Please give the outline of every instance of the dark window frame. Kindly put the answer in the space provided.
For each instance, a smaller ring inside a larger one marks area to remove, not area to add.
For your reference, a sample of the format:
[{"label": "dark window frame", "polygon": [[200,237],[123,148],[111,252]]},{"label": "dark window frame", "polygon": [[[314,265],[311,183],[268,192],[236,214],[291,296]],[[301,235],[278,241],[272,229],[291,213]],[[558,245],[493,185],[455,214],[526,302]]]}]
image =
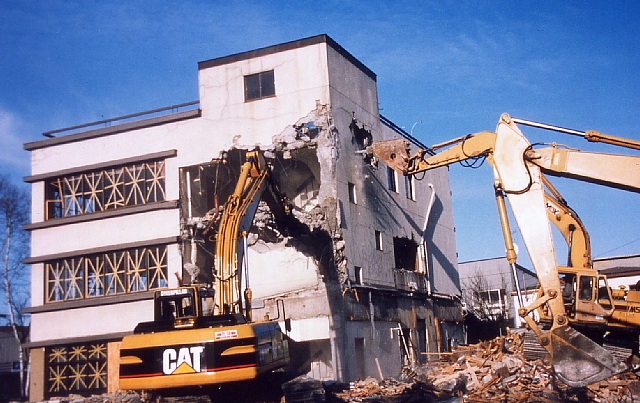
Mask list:
[{"label": "dark window frame", "polygon": [[275,75],[274,70],[270,70],[244,76],[244,88],[245,102],[248,102],[266,98],[273,97],[276,95],[275,88]]},{"label": "dark window frame", "polygon": [[382,251],[383,249],[383,245],[382,232],[377,230],[375,230],[374,233],[375,245],[375,249],[379,251]]},{"label": "dark window frame", "polygon": [[350,203],[354,204],[358,204],[357,191],[356,185],[354,183],[348,182],[348,189],[349,199]]},{"label": "dark window frame", "polygon": [[397,172],[392,168],[388,166],[387,169],[387,189],[395,193],[398,193],[398,179]]}]

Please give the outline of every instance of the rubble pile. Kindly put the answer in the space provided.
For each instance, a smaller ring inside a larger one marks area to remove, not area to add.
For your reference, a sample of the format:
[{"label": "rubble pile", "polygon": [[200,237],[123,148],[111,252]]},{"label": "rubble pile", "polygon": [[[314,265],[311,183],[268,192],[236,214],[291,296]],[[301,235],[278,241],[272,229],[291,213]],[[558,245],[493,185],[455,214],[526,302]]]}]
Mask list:
[{"label": "rubble pile", "polygon": [[384,402],[441,401],[454,398],[458,401],[469,402],[603,402],[611,403],[626,402],[640,402],[640,383],[637,376],[630,372],[618,375],[582,388],[572,388],[554,379],[552,366],[539,359],[527,360],[523,357],[524,333],[508,332],[508,334],[489,341],[467,346],[462,346],[451,353],[442,354],[440,360],[430,362],[425,366],[413,369],[406,369],[400,380],[386,379],[381,382],[371,378],[353,383],[349,389],[335,394],[338,401],[351,402],[365,402],[369,401]]}]

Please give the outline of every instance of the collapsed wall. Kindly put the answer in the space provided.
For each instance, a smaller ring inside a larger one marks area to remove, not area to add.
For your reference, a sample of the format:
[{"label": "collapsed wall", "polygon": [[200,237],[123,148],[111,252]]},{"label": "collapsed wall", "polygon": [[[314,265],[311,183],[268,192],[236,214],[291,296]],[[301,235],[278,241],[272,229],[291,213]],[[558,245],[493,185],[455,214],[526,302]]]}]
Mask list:
[{"label": "collapsed wall", "polygon": [[215,249],[215,234],[225,202],[232,193],[247,151],[260,150],[271,167],[273,179],[290,208],[290,216],[283,228],[263,201],[258,208],[248,240],[250,246],[259,251],[292,248],[314,259],[317,264],[320,278],[345,283],[347,278],[346,261],[344,257],[344,242],[339,220],[335,174],[335,159],[339,150],[337,129],[333,125],[328,105],[318,104],[316,109],[272,137],[272,144],[243,144],[241,135],[234,138],[233,148],[223,152],[221,157],[197,166],[183,168],[181,175],[182,220],[181,225],[183,259],[185,263],[184,281],[191,282],[211,283]]},{"label": "collapsed wall", "polygon": [[[290,213],[283,224],[265,202],[258,206],[247,242],[254,302],[252,306],[253,317],[289,318],[294,329],[290,334],[295,368],[306,374],[316,366],[325,372],[313,376],[319,379],[354,379],[362,374],[376,372],[369,356],[382,358],[382,369],[392,371],[404,357],[422,361],[418,351],[447,349],[448,340],[456,337],[457,327],[447,325],[459,317],[456,301],[426,299],[429,292],[418,271],[418,242],[411,230],[396,233],[383,224],[387,220],[401,226],[392,213],[402,208],[375,177],[376,161],[364,155],[353,154],[353,158],[363,159],[364,164],[341,163],[345,166],[359,166],[362,171],[338,178],[337,168],[341,150],[364,151],[372,142],[372,134],[351,115],[346,135],[337,131],[328,105],[317,104],[316,108],[272,137],[270,144],[246,144],[240,136],[234,138],[233,147],[209,163],[183,168],[181,176],[182,219],[184,278],[191,281],[188,268],[201,268],[194,278],[201,283],[212,283],[212,273],[215,269],[215,236],[224,203],[232,193],[248,151],[260,150],[271,167],[271,176],[287,202]],[[373,262],[370,250],[363,250],[361,242],[346,244],[344,231],[348,228],[346,216],[359,220],[351,222],[347,240],[360,240],[376,223],[393,235],[388,254],[394,254],[390,263]],[[363,263],[378,271],[372,286],[350,279],[347,264],[347,250]],[[366,201],[358,205],[349,201],[343,206],[338,196],[338,186],[347,180],[361,180]]]}]

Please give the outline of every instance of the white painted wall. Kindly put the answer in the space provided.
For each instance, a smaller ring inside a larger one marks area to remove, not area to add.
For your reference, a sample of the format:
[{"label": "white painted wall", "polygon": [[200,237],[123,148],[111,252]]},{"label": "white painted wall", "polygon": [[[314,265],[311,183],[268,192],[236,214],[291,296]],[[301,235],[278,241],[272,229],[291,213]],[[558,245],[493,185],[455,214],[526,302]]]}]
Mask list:
[{"label": "white painted wall", "polygon": [[[333,123],[339,137],[335,148],[322,146],[334,144],[329,136],[320,140],[319,159],[336,164],[322,167],[322,197],[339,197],[342,206],[348,203],[347,182],[357,183],[365,196],[365,186],[379,187],[379,183],[386,184],[386,170],[372,173],[362,168],[361,159],[353,154],[349,126],[353,115],[379,140],[397,135],[379,123],[377,83],[323,42],[306,47],[199,70],[201,117],[32,151],[32,174],[36,175],[175,149],[178,156],[166,160],[166,184],[167,200],[177,200],[179,196],[179,168],[207,162],[234,146],[242,148],[271,144],[273,138],[315,109],[318,104],[330,105]],[[290,248],[265,251],[255,247],[249,253],[254,300],[306,288],[317,288],[314,302],[306,300],[305,295],[292,297],[290,303],[298,309],[292,332],[295,340],[337,339],[332,356],[341,363],[343,351],[336,355],[335,349],[346,349],[344,360],[347,364],[354,337],[366,337],[367,358],[366,371],[375,376],[379,371],[373,358],[378,358],[384,375],[396,375],[400,357],[398,340],[391,329],[395,324],[377,322],[373,334],[369,322],[348,322],[346,331],[339,312],[327,312],[331,305],[322,281],[318,277],[318,266],[312,259]],[[424,222],[425,204],[429,197],[427,182],[435,182],[444,211],[438,220],[431,249],[434,270],[441,276],[443,261],[450,257],[455,265],[455,244],[453,236],[453,220],[449,212],[448,175],[441,171],[427,176],[418,189],[418,202],[407,202],[401,181],[399,194],[387,196],[373,205],[364,204],[355,209],[337,209],[338,221],[345,217],[346,254],[350,265],[360,265],[369,271],[365,274],[377,284],[393,285],[393,276],[390,268],[393,262],[388,236],[385,250],[379,257],[373,246],[372,223],[390,236],[411,236]],[[166,210],[34,230],[32,257],[179,235],[179,211]],[[153,311],[151,300],[122,304],[37,313],[32,316],[32,342],[88,336],[131,331],[138,322],[152,319]],[[277,96],[245,103],[243,76],[272,69],[275,74]],[[44,221],[44,187],[42,183],[33,183],[33,223]],[[35,264],[33,274],[34,307],[43,304],[44,275],[41,264]],[[175,286],[174,272],[180,272],[182,263],[178,245],[170,245],[169,278]],[[455,279],[446,272],[438,291],[456,293]],[[335,368],[335,373],[342,381],[350,378],[341,376],[343,368]]]},{"label": "white painted wall", "polygon": [[56,311],[34,314],[31,318],[31,342],[36,343],[48,340],[93,336],[132,331],[137,324],[142,321],[148,321],[153,319],[153,301],[147,300],[114,305],[98,306],[77,309]]},{"label": "white painted wall", "polygon": [[250,286],[253,292],[254,300],[267,298],[298,290],[302,290],[313,287],[318,287],[319,283],[318,272],[318,267],[314,259],[299,252],[292,248],[286,248],[282,245],[268,244],[264,244],[250,248],[248,255]]},{"label": "white painted wall", "polygon": [[[217,122],[216,132],[230,139],[237,137],[235,141],[239,145],[250,146],[259,144],[269,145],[273,136],[279,133],[315,108],[316,102],[329,103],[326,47],[324,43],[283,52],[267,55],[258,59],[243,60],[228,64],[203,69],[199,71],[200,102],[203,120],[210,123]],[[247,102],[244,99],[244,75],[274,70],[276,93],[275,97]]]},{"label": "white painted wall", "polygon": [[172,210],[161,210],[100,220],[64,225],[37,230],[32,232],[32,256],[42,256],[57,253],[64,253],[89,249],[103,246],[116,245],[179,235],[179,216],[178,209]]}]

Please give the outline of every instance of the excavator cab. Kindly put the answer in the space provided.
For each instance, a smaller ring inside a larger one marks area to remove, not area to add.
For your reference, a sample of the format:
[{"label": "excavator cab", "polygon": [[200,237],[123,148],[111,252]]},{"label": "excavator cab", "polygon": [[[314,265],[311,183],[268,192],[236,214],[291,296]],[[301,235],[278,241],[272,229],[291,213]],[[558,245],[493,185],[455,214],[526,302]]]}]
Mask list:
[{"label": "excavator cab", "polygon": [[[602,275],[591,269],[580,269],[565,267],[559,267],[562,295],[566,312],[570,322],[577,322],[583,324],[602,324],[607,322],[611,317],[615,308],[613,304],[612,295],[607,280],[606,276]],[[545,304],[539,311],[541,322],[552,323],[553,318]]]},{"label": "excavator cab", "polygon": [[192,327],[196,318],[203,316],[209,316],[213,314],[213,307],[215,295],[215,291],[211,288],[203,287],[181,287],[181,288],[157,291],[154,296],[154,321],[158,322],[169,321],[174,322],[174,327]]}]

